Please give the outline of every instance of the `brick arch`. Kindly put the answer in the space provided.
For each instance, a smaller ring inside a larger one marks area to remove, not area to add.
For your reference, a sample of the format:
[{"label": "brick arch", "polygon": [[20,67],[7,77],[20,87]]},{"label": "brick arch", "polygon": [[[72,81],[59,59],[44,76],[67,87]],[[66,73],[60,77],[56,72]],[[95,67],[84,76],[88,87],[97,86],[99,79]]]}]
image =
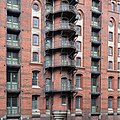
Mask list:
[{"label": "brick arch", "polygon": [[109,19],[109,23],[111,21],[115,27],[116,24],[116,22],[114,18],[115,17],[110,17]]}]

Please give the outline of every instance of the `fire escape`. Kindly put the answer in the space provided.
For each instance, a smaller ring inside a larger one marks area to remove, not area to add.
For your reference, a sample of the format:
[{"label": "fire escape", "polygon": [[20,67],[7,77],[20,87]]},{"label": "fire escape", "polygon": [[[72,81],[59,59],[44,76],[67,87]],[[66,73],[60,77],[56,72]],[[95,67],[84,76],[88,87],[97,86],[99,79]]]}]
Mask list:
[{"label": "fire escape", "polygon": [[[64,0],[60,1],[54,0],[46,0],[46,15],[45,13],[46,18],[45,35],[45,60],[44,64],[45,76],[45,93],[47,109],[49,109],[50,113],[50,118],[51,120],[54,116],[54,119],[67,119],[67,112],[71,113],[72,112],[73,104],[73,97],[75,92],[76,92],[74,84],[74,73],[76,70],[75,60],[74,59],[76,54],[77,54],[75,42],[75,38],[77,37],[76,32],[76,27],[74,23],[76,19],[76,12],[75,5],[76,5],[78,1],[72,0]],[[68,102],[67,103],[66,107],[60,106],[62,107],[57,109],[54,107],[55,101],[56,100],[58,95],[60,99],[61,97],[63,104],[66,100]],[[50,103],[51,106],[49,106]]]}]

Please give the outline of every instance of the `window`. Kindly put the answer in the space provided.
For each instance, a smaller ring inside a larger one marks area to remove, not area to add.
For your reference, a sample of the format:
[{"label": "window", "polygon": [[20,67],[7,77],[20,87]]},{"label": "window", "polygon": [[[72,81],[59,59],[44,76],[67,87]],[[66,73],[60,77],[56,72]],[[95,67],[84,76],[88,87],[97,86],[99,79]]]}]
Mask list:
[{"label": "window", "polygon": [[113,69],[113,65],[112,61],[109,61],[108,64],[108,69]]},{"label": "window", "polygon": [[111,47],[109,47],[109,55],[112,56],[113,54],[113,48]]},{"label": "window", "polygon": [[120,77],[118,77],[118,89],[120,89]]},{"label": "window", "polygon": [[39,43],[39,36],[37,35],[33,35],[33,43],[34,45],[38,45]]},{"label": "window", "polygon": [[118,4],[117,6],[117,10],[120,14],[120,4]]},{"label": "window", "polygon": [[117,108],[120,108],[120,97],[118,97],[117,100]]},{"label": "window", "polygon": [[39,5],[35,3],[34,5],[33,3],[33,9],[36,11],[40,10],[39,9]]},{"label": "window", "polygon": [[38,109],[38,96],[32,96],[32,109]]},{"label": "window", "polygon": [[77,51],[81,51],[81,42],[77,41],[76,44],[76,49]]},{"label": "window", "polygon": [[118,62],[118,70],[120,70],[120,62]]},{"label": "window", "polygon": [[120,44],[120,32],[118,35],[118,41]]},{"label": "window", "polygon": [[76,66],[79,67],[81,66],[81,58],[77,57],[76,60]]},{"label": "window", "polygon": [[76,109],[80,109],[80,96],[77,96],[76,99]]},{"label": "window", "polygon": [[111,4],[111,10],[114,11],[115,11],[115,5],[113,1]]},{"label": "window", "polygon": [[[14,108],[18,106],[18,102],[16,101],[18,101],[16,96],[9,96],[8,94],[7,103],[7,107],[11,107],[12,108],[13,107]],[[18,111],[13,111],[16,113]]]},{"label": "window", "polygon": [[120,48],[118,48],[118,56],[120,56]]},{"label": "window", "polygon": [[112,108],[112,103],[113,105],[112,100],[114,98],[110,97],[108,99],[108,108]]},{"label": "window", "polygon": [[51,56],[46,56],[45,59],[45,66],[47,67],[52,65],[52,60]]},{"label": "window", "polygon": [[32,85],[38,85],[38,72],[34,71],[33,73],[32,71]]},{"label": "window", "polygon": [[18,5],[19,4],[19,0],[7,0],[8,5],[9,4]]},{"label": "window", "polygon": [[18,78],[18,72],[8,72],[7,75],[7,82],[14,82],[15,83],[16,82],[17,84]]},{"label": "window", "polygon": [[109,32],[109,41],[113,41],[113,32]]},{"label": "window", "polygon": [[92,7],[94,7],[98,9],[99,5],[99,3],[98,2],[93,0],[92,3]]},{"label": "window", "polygon": [[81,34],[81,26],[78,26],[77,24],[76,29],[76,33],[79,37]]},{"label": "window", "polygon": [[39,26],[39,18],[34,17],[33,20],[33,27],[34,27],[38,28]]},{"label": "window", "polygon": [[69,64],[68,61],[68,56],[66,55],[62,55],[61,58],[62,65],[68,65]]},{"label": "window", "polygon": [[76,75],[76,88],[80,88],[81,87],[80,82],[81,76],[80,75]]},{"label": "window", "polygon": [[51,82],[50,78],[47,78],[46,81],[46,91],[50,91],[51,89]]},{"label": "window", "polygon": [[48,49],[52,47],[52,42],[51,38],[47,38],[46,41],[46,47],[45,45],[46,49]]},{"label": "window", "polygon": [[33,62],[38,62],[38,53],[37,52],[33,52]]},{"label": "window", "polygon": [[66,96],[62,96],[62,104],[66,104]]},{"label": "window", "polygon": [[61,81],[61,87],[62,91],[66,90],[67,88],[67,78],[62,78]]},{"label": "window", "polygon": [[108,77],[108,89],[112,89],[112,77]]}]

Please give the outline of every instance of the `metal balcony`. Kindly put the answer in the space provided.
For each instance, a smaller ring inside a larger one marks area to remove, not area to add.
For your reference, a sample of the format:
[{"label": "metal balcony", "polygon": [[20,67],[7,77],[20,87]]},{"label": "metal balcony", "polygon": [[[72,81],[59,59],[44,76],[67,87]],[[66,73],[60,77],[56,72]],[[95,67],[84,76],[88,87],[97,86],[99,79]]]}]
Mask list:
[{"label": "metal balcony", "polygon": [[16,32],[20,32],[20,28],[18,23],[7,22],[7,29],[10,31]]},{"label": "metal balcony", "polygon": [[100,74],[99,70],[97,66],[91,66],[91,73],[94,74]]},{"label": "metal balcony", "polygon": [[98,110],[98,106],[92,106],[91,109],[91,114],[94,115],[99,115],[100,113]]},{"label": "metal balcony", "polygon": [[99,15],[101,14],[101,12],[99,8],[100,7],[96,7],[92,6],[92,12]]},{"label": "metal balcony", "polygon": [[62,87],[57,88],[59,87],[56,88],[52,86],[54,85],[50,86],[47,86],[45,90],[45,93],[50,93],[48,94],[53,93],[57,93],[61,92],[68,93],[74,93],[76,90],[75,86],[68,86],[66,85]]},{"label": "metal balcony", "polygon": [[66,61],[62,61],[59,59],[57,59],[53,61],[45,61],[45,69],[49,69],[47,68],[51,69],[53,68],[57,68],[61,67],[59,68],[64,67],[62,68],[66,69],[64,68],[69,69],[77,67],[75,65],[75,61],[74,60],[70,60],[66,59]]},{"label": "metal balcony", "polygon": [[53,47],[52,44],[52,43],[47,45],[46,43],[45,49],[47,53],[50,52],[51,53],[55,51],[56,50],[61,49],[59,50],[63,49],[62,50],[67,52],[67,51],[71,53],[71,52],[74,53],[75,53],[76,49],[76,45],[75,42],[67,40],[66,41],[62,41],[60,38],[60,42],[56,43],[55,42]]},{"label": "metal balcony", "polygon": [[100,59],[100,55],[99,57],[98,52],[92,51],[91,50],[91,55],[92,59],[99,60]]},{"label": "metal balcony", "polygon": [[100,92],[98,90],[98,86],[92,86],[91,89],[92,87],[91,94],[95,96],[101,95],[100,94]]},{"label": "metal balcony", "polygon": [[100,30],[101,28],[100,23],[95,21],[92,21],[92,28],[95,29]]},{"label": "metal balcony", "polygon": [[92,44],[98,45],[102,44],[101,43],[98,37],[96,37],[92,36],[91,38]]},{"label": "metal balcony", "polygon": [[17,107],[7,107],[7,117],[12,118],[16,118],[20,117],[19,110],[19,108]]},{"label": "metal balcony", "polygon": [[16,50],[20,50],[20,46],[18,40],[14,41],[15,40],[7,40],[7,48],[10,49]]},{"label": "metal balcony", "polygon": [[16,59],[7,58],[7,65],[8,67],[12,67],[19,68],[20,66],[19,61],[20,60]]},{"label": "metal balcony", "polygon": [[16,13],[20,14],[20,5],[16,5],[8,3],[7,4],[7,11],[10,12],[15,13],[16,15]]},{"label": "metal balcony", "polygon": [[19,84],[16,82],[7,82],[7,91],[13,93],[19,93],[20,91],[18,87],[19,87]]},{"label": "metal balcony", "polygon": [[51,32],[52,31],[56,32],[59,31],[63,31],[63,30],[67,32],[76,32],[76,26],[72,23],[67,23],[69,22],[64,23],[60,22],[60,23],[52,25],[53,24],[48,23],[46,27],[46,32]]}]

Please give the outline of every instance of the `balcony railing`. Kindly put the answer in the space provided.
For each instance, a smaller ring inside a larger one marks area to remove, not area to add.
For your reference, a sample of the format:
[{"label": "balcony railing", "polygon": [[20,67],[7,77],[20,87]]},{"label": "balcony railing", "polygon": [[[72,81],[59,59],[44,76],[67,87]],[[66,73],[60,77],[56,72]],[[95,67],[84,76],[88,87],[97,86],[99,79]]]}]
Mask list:
[{"label": "balcony railing", "polygon": [[13,59],[7,58],[7,64],[14,65],[18,65],[19,64],[19,60],[17,59]]},{"label": "balcony railing", "polygon": [[98,37],[96,37],[92,36],[91,39],[93,41],[98,41]]},{"label": "balcony railing", "polygon": [[20,5],[16,5],[8,3],[7,4],[7,8],[10,9],[19,11],[20,9]]},{"label": "balcony railing", "polygon": [[46,6],[46,13],[49,14],[47,13],[51,13],[55,12],[53,13],[58,12],[62,11],[62,12],[66,11],[70,11],[75,12],[75,7],[72,5],[71,5],[67,4],[69,5],[65,4],[66,5],[62,4],[64,5],[61,4],[54,6],[54,12],[53,10],[53,6],[49,3],[47,3]]},{"label": "balcony railing", "polygon": [[46,86],[46,87],[45,91],[48,92],[60,92],[58,91],[64,92],[68,92],[75,91],[76,90],[75,86],[68,86],[66,85],[62,87],[58,87],[56,88],[52,86],[54,85],[50,86]]},{"label": "balcony railing", "polygon": [[98,27],[99,27],[99,22],[92,21],[92,25]]},{"label": "balcony railing", "polygon": [[7,107],[7,115],[18,115],[19,114],[19,110],[18,107]]},{"label": "balcony railing", "polygon": [[[70,30],[76,31],[76,26],[72,23],[67,23],[69,22],[64,23],[60,22],[59,24],[53,24],[55,25],[48,23],[46,27],[46,31],[54,31],[62,29],[62,30],[64,29],[67,30],[65,29]],[[53,26],[54,26],[54,27],[53,28]]]},{"label": "balcony railing", "polygon": [[98,107],[96,106],[92,106],[91,111],[93,113],[97,113],[98,111]]},{"label": "balcony railing", "polygon": [[95,86],[92,86],[92,93],[97,93],[97,88],[99,87]]},{"label": "balcony railing", "polygon": [[92,51],[91,50],[91,55],[95,57],[98,57],[98,52]]},{"label": "balcony railing", "polygon": [[19,27],[19,24],[17,23],[7,22],[7,27],[13,29],[17,29],[18,31]]},{"label": "balcony railing", "polygon": [[92,11],[99,12],[100,12],[100,11],[99,7],[96,7],[92,6]]},{"label": "balcony railing", "polygon": [[73,60],[67,60],[67,59],[64,61],[59,60],[61,59],[57,59],[53,61],[45,61],[45,67],[54,67],[63,66],[61,67],[66,66],[72,66],[70,67],[75,66],[75,61]]},{"label": "balcony railing", "polygon": [[19,46],[19,42],[17,41],[11,40],[7,40],[7,45],[10,46],[14,46],[18,47]]},{"label": "balcony railing", "polygon": [[65,41],[61,41],[60,39],[60,42],[56,44],[55,43],[53,47],[51,43],[51,45],[47,45],[46,43],[46,49],[50,49],[59,48],[76,48],[75,42],[72,42],[71,40],[71,42],[67,40]]},{"label": "balcony railing", "polygon": [[91,71],[94,72],[98,72],[98,67],[96,66],[91,66]]},{"label": "balcony railing", "polygon": [[7,82],[7,90],[16,91],[18,90],[18,83],[16,82]]}]

